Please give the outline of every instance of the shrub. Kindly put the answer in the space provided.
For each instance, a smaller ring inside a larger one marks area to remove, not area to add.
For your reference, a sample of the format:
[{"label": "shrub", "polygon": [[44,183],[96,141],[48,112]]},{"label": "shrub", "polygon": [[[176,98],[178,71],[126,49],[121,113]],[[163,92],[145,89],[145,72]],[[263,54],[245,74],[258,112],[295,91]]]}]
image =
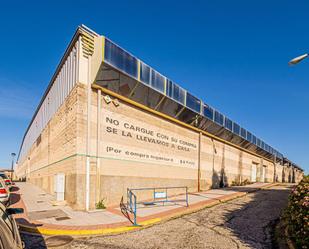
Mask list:
[{"label": "shrub", "polygon": [[295,187],[293,189],[289,197],[288,206],[285,213],[285,217],[287,222],[288,230],[290,236],[292,240],[295,244],[297,248],[309,249],[309,176],[305,176],[301,182]]},{"label": "shrub", "polygon": [[105,202],[104,204],[105,200],[104,199],[100,200],[97,204],[96,202],[96,209],[106,209]]},{"label": "shrub", "polygon": [[232,186],[242,186],[247,185],[252,183],[247,179],[246,179],[242,182],[241,182],[238,180],[232,181],[231,187]]}]

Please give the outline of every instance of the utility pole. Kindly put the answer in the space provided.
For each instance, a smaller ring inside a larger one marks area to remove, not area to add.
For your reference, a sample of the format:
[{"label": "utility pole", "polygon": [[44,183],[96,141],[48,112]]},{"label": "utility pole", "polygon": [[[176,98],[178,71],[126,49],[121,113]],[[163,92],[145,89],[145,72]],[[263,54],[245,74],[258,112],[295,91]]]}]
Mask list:
[{"label": "utility pole", "polygon": [[16,154],[17,153],[11,153],[12,160],[11,169],[11,180],[13,180],[13,175],[14,165],[14,161]]}]

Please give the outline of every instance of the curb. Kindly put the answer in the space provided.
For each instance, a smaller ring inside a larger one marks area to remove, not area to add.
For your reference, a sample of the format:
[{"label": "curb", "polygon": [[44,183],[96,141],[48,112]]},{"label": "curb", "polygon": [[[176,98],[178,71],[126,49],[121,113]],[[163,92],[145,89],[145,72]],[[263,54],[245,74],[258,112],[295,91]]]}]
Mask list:
[{"label": "curb", "polygon": [[140,222],[139,226],[125,226],[113,228],[91,229],[72,230],[66,229],[53,229],[36,227],[18,224],[19,230],[22,232],[26,232],[31,234],[52,235],[70,235],[74,236],[89,235],[101,235],[114,234],[118,234],[126,232],[143,228],[150,226],[161,221],[161,218],[153,218],[155,219],[151,219],[141,222]]},{"label": "curb", "polygon": [[154,218],[140,222],[139,221],[139,226],[122,226],[113,228],[91,229],[82,229],[78,230],[68,229],[56,229],[40,227],[35,227],[22,224],[18,224],[19,230],[22,232],[33,234],[47,235],[51,236],[60,235],[83,236],[88,235],[104,235],[119,234],[131,231],[144,229],[144,228],[170,220],[182,217],[182,216],[194,213],[204,209],[212,207],[244,196],[251,193],[277,185],[279,183],[274,183],[259,188],[254,191],[243,192],[239,192],[221,199],[219,200],[213,200],[212,202],[199,204],[197,203],[192,205],[191,204],[192,208],[172,215],[167,215],[161,218]]}]

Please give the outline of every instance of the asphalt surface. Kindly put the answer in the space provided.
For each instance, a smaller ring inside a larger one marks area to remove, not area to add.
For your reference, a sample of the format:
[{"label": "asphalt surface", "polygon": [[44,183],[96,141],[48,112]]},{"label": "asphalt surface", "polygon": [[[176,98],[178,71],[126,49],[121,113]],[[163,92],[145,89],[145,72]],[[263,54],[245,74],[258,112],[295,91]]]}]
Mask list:
[{"label": "asphalt surface", "polygon": [[286,185],[281,185],[252,193],[240,198],[188,215],[172,220],[141,230],[118,235],[83,238],[57,237],[44,238],[35,236],[23,235],[27,249],[59,248],[60,249],[95,249],[99,248],[112,249],[147,248],[154,249],[208,248],[224,249],[243,248],[275,248],[273,237],[273,230],[282,210],[287,204],[287,200],[290,190],[290,186]]}]

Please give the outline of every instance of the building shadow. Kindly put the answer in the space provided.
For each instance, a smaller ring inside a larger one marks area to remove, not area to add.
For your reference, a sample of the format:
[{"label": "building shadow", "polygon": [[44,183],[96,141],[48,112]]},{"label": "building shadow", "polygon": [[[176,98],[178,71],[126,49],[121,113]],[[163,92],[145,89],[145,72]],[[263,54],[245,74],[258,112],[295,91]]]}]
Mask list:
[{"label": "building shadow", "polygon": [[220,178],[217,172],[215,171],[213,171],[212,180],[212,184],[211,188],[215,189],[218,188],[219,188]]},{"label": "building shadow", "polygon": [[215,171],[213,171],[212,180],[212,184],[211,188],[213,189],[222,188],[228,187],[228,179],[225,173],[225,170],[222,168],[220,172],[220,174],[219,174]]},{"label": "building shadow", "polygon": [[20,200],[20,194],[16,193],[10,193],[9,202],[9,204],[10,206],[15,204],[19,202]]},{"label": "building shadow", "polygon": [[19,189],[20,188],[16,186],[12,186],[10,189],[11,194],[13,192],[17,192]]},{"label": "building shadow", "polygon": [[32,223],[27,220],[23,218],[15,218],[16,222],[19,224],[24,225],[31,228],[33,232],[29,233],[21,231],[20,232],[21,238],[25,245],[24,249],[46,249],[48,248],[45,242],[44,236],[41,234],[37,228],[43,225],[39,224],[36,224]]},{"label": "building shadow", "polygon": [[230,237],[236,237],[238,241],[240,241],[246,246],[250,248],[277,248],[274,235],[275,227],[279,220],[280,214],[287,205],[289,193],[291,192],[290,187],[283,189],[266,189],[258,191],[251,195],[253,197],[248,204],[248,202],[238,202],[237,205],[239,208],[224,213],[224,224],[221,225],[230,231],[231,233]]},{"label": "building shadow", "polygon": [[291,181],[292,183],[296,183],[296,178],[294,168],[292,171]]},{"label": "building shadow", "polygon": [[223,188],[228,187],[228,179],[225,172],[224,168],[221,169],[220,180],[220,185],[219,183],[220,188]]}]

